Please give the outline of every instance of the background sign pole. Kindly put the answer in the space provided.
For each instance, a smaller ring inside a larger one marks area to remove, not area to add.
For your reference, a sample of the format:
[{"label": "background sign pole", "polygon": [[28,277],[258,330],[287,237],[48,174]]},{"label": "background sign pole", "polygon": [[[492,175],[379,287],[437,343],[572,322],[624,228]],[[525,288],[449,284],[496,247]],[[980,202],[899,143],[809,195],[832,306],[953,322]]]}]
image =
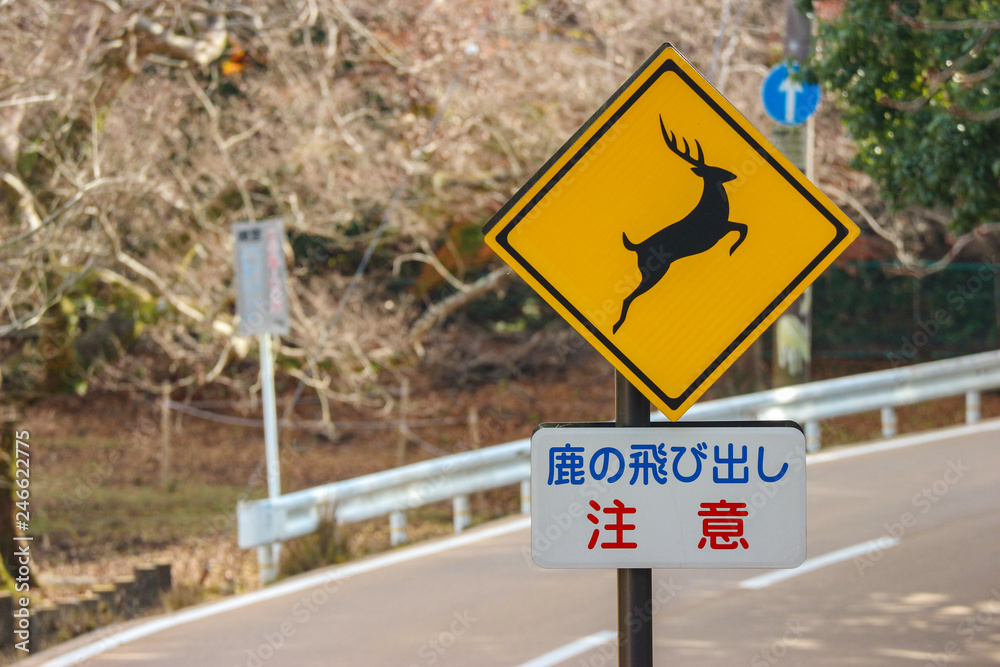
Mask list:
[{"label": "background sign pole", "polygon": [[[812,292],[810,287],[791,304],[774,325],[772,376],[772,386],[776,388],[807,382],[811,379],[812,326]],[[809,180],[815,182],[814,164],[815,114],[810,113],[804,123],[793,125],[775,124],[771,130],[771,141]],[[786,0],[785,58],[798,63],[808,62],[813,51],[811,40],[812,25],[810,19],[797,8],[795,0]]]},{"label": "background sign pole", "polygon": [[[619,662],[620,667],[652,667],[652,570],[648,568],[617,569]],[[615,384],[616,427],[648,426],[650,422],[650,401],[620,373],[616,371]]]},{"label": "background sign pole", "polygon": [[[244,336],[259,335],[260,371],[263,403],[266,471],[269,499],[274,500],[281,496],[272,336],[289,334],[289,311],[286,287],[285,238],[283,223],[279,218],[255,222],[234,224],[234,273],[237,295],[237,313],[239,317],[239,335]],[[259,579],[262,586],[272,582],[276,579],[280,557],[281,543],[258,546]]]},{"label": "background sign pole", "polygon": [[[269,499],[274,500],[281,496],[276,411],[276,403],[274,381],[274,372],[271,335],[265,332],[260,338],[261,376],[265,439],[265,452],[268,494]],[[259,559],[261,567],[259,576],[262,584],[270,583],[275,580],[280,559],[280,542],[260,548],[270,550],[270,554],[259,553]],[[270,556],[269,562],[265,562],[263,557]]]}]

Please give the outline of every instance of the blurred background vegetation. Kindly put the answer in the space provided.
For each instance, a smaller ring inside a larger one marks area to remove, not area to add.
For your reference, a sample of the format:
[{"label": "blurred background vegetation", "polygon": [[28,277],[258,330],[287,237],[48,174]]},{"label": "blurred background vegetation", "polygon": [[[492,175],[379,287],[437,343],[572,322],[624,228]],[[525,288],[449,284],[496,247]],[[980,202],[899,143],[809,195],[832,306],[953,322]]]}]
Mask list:
[{"label": "blurred background vegetation", "polygon": [[[246,393],[257,383],[252,341],[234,335],[230,223],[279,216],[286,222],[293,323],[278,352],[281,372],[322,401],[324,422],[336,403],[392,406],[383,384],[408,373],[451,368],[456,357],[472,364],[491,338],[544,333],[509,360],[514,369],[544,362],[565,334],[548,309],[505,270],[482,244],[481,225],[660,42],[671,41],[757,124],[767,127],[757,99],[761,76],[782,57],[784,0],[720,0],[693,5],[661,1],[515,0],[350,2],[344,1],[217,3],[81,2],[1,3],[4,50],[0,66],[0,391],[7,404],[23,404],[55,392],[121,391],[181,395]],[[888,274],[931,275],[953,260],[992,261],[1000,200],[1000,115],[994,91],[1000,89],[1000,26],[992,2],[824,0],[797,4],[817,18],[817,54],[806,75],[823,81],[829,101],[817,119],[817,181],[872,234],[855,258],[899,262],[880,280],[872,267],[828,279],[825,288],[849,291],[859,282],[892,302],[900,291]],[[873,350],[872,335],[824,328],[845,314],[817,312],[817,346],[858,340],[858,350]]]}]

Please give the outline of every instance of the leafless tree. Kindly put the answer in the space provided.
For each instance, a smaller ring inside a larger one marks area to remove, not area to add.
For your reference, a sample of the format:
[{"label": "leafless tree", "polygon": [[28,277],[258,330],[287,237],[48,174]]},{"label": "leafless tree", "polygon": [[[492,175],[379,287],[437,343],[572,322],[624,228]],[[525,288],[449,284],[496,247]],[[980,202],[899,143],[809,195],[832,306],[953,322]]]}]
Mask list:
[{"label": "leafless tree", "polygon": [[[282,369],[321,397],[324,421],[330,422],[330,401],[389,402],[388,394],[368,391],[381,370],[418,357],[431,331],[484,293],[503,288],[509,274],[492,259],[455,246],[452,229],[481,225],[661,42],[671,41],[697,65],[717,71],[733,99],[753,100],[768,51],[770,5],[718,3],[554,1],[266,0],[235,2],[84,0],[13,0],[0,7],[0,279],[0,356],[6,395],[91,386],[160,388],[221,383],[245,390],[256,382],[253,364],[241,363],[252,342],[234,335],[231,222],[279,216],[286,222],[293,328],[279,349]],[[404,286],[423,270],[443,286],[429,298]],[[715,47],[703,39],[705,25],[722,26]]]}]

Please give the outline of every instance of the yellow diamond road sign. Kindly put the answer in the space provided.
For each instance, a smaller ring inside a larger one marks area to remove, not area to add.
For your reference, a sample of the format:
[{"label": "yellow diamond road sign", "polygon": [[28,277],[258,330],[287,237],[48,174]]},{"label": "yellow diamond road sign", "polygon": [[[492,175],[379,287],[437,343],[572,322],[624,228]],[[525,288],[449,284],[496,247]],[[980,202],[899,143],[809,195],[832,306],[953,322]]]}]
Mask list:
[{"label": "yellow diamond road sign", "polygon": [[859,229],[760,134],[719,92],[670,46],[665,43],[484,227],[487,243],[670,419],[676,421],[779,315],[857,237]]}]

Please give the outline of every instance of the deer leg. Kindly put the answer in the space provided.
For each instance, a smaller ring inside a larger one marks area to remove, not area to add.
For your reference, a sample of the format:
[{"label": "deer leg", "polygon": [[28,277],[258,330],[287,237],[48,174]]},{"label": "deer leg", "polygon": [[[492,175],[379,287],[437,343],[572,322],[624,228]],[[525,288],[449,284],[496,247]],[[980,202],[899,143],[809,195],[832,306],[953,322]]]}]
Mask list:
[{"label": "deer leg", "polygon": [[612,328],[612,334],[617,333],[618,329],[622,326],[626,317],[629,307],[632,301],[639,294],[635,291],[628,296],[627,296],[623,302],[620,318]]},{"label": "deer leg", "polygon": [[669,267],[669,263],[666,268],[656,274],[644,273],[640,284],[624,300],[622,306],[622,311],[618,322],[613,326],[612,333],[616,333],[623,323],[626,317],[629,307],[634,299],[643,294],[653,287],[663,276]]},{"label": "deer leg", "polygon": [[748,229],[746,224],[730,221],[731,229],[739,232],[739,237],[730,249],[730,255],[732,255],[738,247],[742,244],[746,237]]}]

